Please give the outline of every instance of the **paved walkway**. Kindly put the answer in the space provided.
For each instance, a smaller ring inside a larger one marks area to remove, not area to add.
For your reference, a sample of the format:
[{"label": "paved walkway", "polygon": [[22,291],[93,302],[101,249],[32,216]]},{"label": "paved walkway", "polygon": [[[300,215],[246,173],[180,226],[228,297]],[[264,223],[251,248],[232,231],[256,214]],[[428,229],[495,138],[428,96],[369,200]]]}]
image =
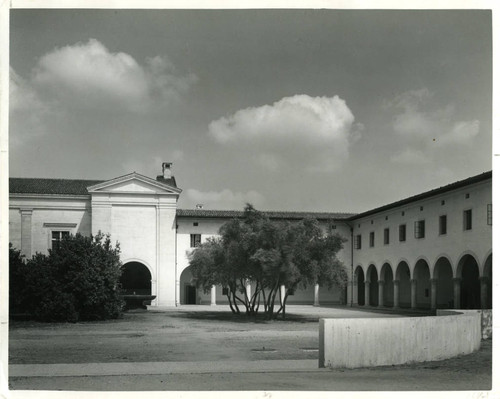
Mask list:
[{"label": "paved walkway", "polygon": [[251,361],[224,361],[210,362],[206,361],[196,362],[168,362],[94,363],[72,364],[19,364],[9,365],[9,377],[40,377],[99,376],[179,374],[225,373],[232,372],[244,373],[267,372],[288,372],[327,371],[327,369],[318,369],[318,359],[304,359],[302,360],[273,360]]}]

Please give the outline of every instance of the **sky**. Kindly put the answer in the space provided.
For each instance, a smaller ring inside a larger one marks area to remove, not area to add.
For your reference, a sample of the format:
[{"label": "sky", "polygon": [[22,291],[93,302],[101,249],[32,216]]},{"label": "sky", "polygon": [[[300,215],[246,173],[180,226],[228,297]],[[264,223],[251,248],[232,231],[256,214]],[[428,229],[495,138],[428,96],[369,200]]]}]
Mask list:
[{"label": "sky", "polygon": [[487,10],[408,11],[358,10],[15,10],[10,12],[10,97],[9,164],[11,177],[109,179],[135,172],[154,178],[161,173],[161,162],[173,162],[172,171],[182,192],[178,207],[190,209],[201,203],[205,209],[242,209],[247,201],[260,210],[361,212],[492,169],[492,66],[491,13]]}]

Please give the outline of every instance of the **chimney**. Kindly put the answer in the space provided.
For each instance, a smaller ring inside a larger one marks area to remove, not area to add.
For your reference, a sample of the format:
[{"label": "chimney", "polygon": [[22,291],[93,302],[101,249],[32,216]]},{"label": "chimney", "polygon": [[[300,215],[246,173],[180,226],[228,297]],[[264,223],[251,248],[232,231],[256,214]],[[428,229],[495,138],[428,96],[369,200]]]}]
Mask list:
[{"label": "chimney", "polygon": [[162,168],[163,178],[166,179],[170,179],[172,176],[171,169],[172,163],[168,162],[163,162],[162,164]]}]

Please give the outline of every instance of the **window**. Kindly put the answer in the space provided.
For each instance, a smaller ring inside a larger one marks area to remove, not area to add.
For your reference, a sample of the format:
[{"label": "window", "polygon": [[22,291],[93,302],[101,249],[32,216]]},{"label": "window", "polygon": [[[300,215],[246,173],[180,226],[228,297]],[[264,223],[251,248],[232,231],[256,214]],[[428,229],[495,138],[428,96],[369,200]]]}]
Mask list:
[{"label": "window", "polygon": [[399,241],[401,242],[405,242],[406,240],[406,226],[407,225],[403,224],[399,226]]},{"label": "window", "polygon": [[195,227],[199,225],[199,223],[197,222],[193,222],[193,226],[195,226]]},{"label": "window", "polygon": [[488,225],[492,225],[492,204],[487,204],[487,223]]},{"label": "window", "polygon": [[389,234],[389,228],[385,228],[384,231],[384,245],[388,245],[389,243],[390,235],[389,237],[390,232]]},{"label": "window", "polygon": [[58,248],[59,246],[60,241],[65,238],[69,237],[69,231],[52,231],[51,234],[51,243],[52,249]]},{"label": "window", "polygon": [[361,235],[356,235],[355,238],[355,249],[361,249],[362,245],[362,242]]},{"label": "window", "polygon": [[447,233],[447,217],[446,215],[442,215],[440,216],[439,217],[439,235],[446,235]]},{"label": "window", "polygon": [[371,248],[372,247],[374,246],[374,242],[375,234],[374,232],[370,232],[369,240],[369,244]]},{"label": "window", "polygon": [[425,238],[425,220],[418,220],[420,221],[416,221],[414,225],[414,237],[418,239]]},{"label": "window", "polygon": [[191,234],[191,248],[198,247],[200,245],[201,241],[201,234]]},{"label": "window", "polygon": [[445,200],[441,200],[441,205],[445,205]]},{"label": "window", "polygon": [[227,296],[228,294],[229,296],[229,289],[227,287],[223,287],[222,290],[222,294]]},{"label": "window", "polygon": [[465,196],[466,199],[469,199],[470,198],[470,194],[468,193],[466,193]]},{"label": "window", "polygon": [[422,206],[420,206],[420,211],[423,211],[424,207]]},{"label": "window", "polygon": [[471,230],[472,228],[472,211],[470,208],[469,210],[465,210],[463,214],[463,222],[464,230]]}]

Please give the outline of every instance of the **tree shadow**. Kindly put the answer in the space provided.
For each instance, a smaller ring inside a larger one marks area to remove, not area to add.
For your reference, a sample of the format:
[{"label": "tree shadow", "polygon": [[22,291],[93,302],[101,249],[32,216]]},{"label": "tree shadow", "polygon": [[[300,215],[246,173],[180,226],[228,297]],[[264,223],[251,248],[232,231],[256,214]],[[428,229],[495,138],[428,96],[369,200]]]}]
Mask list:
[{"label": "tree shadow", "polygon": [[252,324],[258,323],[262,324],[291,322],[296,323],[316,323],[319,321],[319,317],[315,316],[307,316],[291,313],[286,315],[285,319],[282,318],[280,314],[276,319],[269,319],[266,314],[260,312],[254,315],[246,315],[245,313],[235,314],[229,311],[228,312],[214,311],[179,311],[174,314],[173,312],[170,316],[174,318],[180,318],[193,320],[208,321],[229,322],[243,324],[251,323]]}]

